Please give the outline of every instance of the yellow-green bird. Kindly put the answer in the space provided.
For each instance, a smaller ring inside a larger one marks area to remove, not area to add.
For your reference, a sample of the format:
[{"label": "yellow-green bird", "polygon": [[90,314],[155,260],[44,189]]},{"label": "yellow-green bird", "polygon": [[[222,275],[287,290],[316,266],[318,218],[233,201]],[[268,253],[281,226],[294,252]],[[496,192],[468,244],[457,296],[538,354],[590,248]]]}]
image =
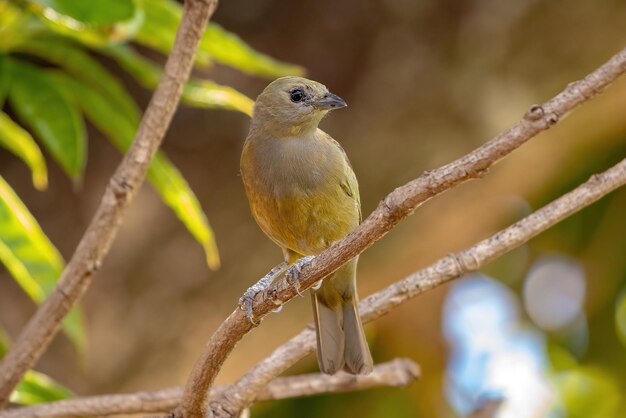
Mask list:
[{"label": "yellow-green bird", "polygon": [[[353,230],[361,222],[360,201],[357,181],[344,150],[334,139],[318,128],[319,121],[331,110],[346,107],[345,101],[332,93],[322,84],[300,77],[283,77],[272,82],[258,97],[255,103],[249,135],[245,142],[241,158],[241,174],[253,216],[264,233],[283,249],[285,259],[291,266],[303,257],[317,255]],[[373,364],[357,309],[356,271],[357,263],[356,257],[324,280],[320,288],[312,291],[312,303],[317,334],[318,362],[322,373],[333,374],[342,369],[355,374],[366,374],[372,371]]]}]

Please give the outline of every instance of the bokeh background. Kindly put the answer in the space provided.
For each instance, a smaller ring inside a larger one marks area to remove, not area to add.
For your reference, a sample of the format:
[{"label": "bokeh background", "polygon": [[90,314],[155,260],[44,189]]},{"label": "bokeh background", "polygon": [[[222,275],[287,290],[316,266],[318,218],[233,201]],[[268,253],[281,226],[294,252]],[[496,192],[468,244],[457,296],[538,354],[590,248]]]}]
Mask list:
[{"label": "bokeh background", "polygon": [[[221,3],[213,19],[272,57],[305,66],[308,77],[322,82],[350,104],[322,121],[322,128],[343,144],[359,180],[364,214],[369,214],[392,189],[473,149],[519,119],[531,104],[542,102],[605,61],[625,45],[626,2],[615,0],[472,0],[346,0],[339,2],[272,0],[229,0]],[[626,417],[626,189],[620,189],[476,274],[426,293],[366,327],[375,362],[410,356],[422,366],[423,378],[405,389],[387,388],[363,392],[257,404],[251,413],[256,417],[323,416],[402,417],[463,417],[490,400],[502,400],[497,417]],[[221,270],[208,271],[202,249],[147,184],[130,207],[113,248],[84,299],[89,343],[87,353],[80,359],[64,336],[59,336],[37,366],[81,395],[154,389],[183,384],[206,339],[235,306],[241,292],[281,260],[281,251],[261,233],[250,215],[238,171],[239,157],[249,120],[241,113],[180,107],[163,146],[197,194],[214,228],[222,258]],[[465,184],[427,203],[361,257],[359,268],[360,295],[368,295],[453,251],[460,250],[519,219],[626,156],[626,80],[622,80],[548,132],[538,136],[495,167],[484,179]],[[82,185],[77,188],[54,164],[50,164],[50,187],[44,193],[33,190],[27,168],[13,156],[0,149],[0,173],[17,191],[65,258],[69,259],[97,205],[107,182],[121,155],[90,125],[89,160]],[[231,382],[310,322],[309,297],[293,301],[280,313],[269,317],[240,343],[219,376],[219,383]],[[36,308],[4,270],[0,268],[0,317],[9,334],[15,337]],[[255,97],[269,81],[217,66],[199,73]],[[118,75],[143,107],[151,95],[103,56],[100,60]],[[311,356],[293,368],[292,373],[317,371],[316,360]]]}]

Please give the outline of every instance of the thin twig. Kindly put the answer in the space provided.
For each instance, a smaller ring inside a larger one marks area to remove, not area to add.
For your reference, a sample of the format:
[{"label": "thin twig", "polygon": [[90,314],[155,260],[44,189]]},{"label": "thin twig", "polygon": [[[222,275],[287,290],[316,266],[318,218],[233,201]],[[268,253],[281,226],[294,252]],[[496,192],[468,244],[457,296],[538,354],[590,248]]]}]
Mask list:
[{"label": "thin twig", "polygon": [[[383,386],[401,387],[407,385],[420,377],[420,370],[418,365],[410,359],[399,358],[389,362],[378,364],[370,375],[355,377],[344,372],[333,376],[323,375],[318,373],[278,378],[269,383],[256,395],[256,400],[276,400],[322,394],[362,390]],[[68,418],[88,416],[102,416],[118,414],[154,413],[169,411],[179,403],[183,392],[183,386],[159,391],[87,397],[60,401],[22,408],[11,409],[0,412],[1,418]],[[218,396],[226,387],[218,385],[210,395],[210,397]]]},{"label": "thin twig", "polygon": [[[424,174],[389,194],[371,215],[349,235],[332,246],[303,267],[299,279],[302,290],[307,289],[368,248],[406,217],[413,213],[418,206],[435,196],[467,180],[481,177],[492,165],[540,132],[553,126],[568,112],[596,95],[626,71],[626,48],[582,80],[570,84],[561,93],[542,105],[534,105],[517,124],[472,152],[447,165]],[[253,326],[240,309],[236,309],[220,326],[211,337],[193,368],[187,383],[182,403],[175,413],[176,417],[199,418],[204,416],[207,408],[206,399],[207,393],[222,365],[236,344]],[[283,278],[266,291],[255,298],[253,312],[254,318],[260,319],[276,308],[276,304],[282,304],[296,296],[296,290]]]},{"label": "thin twig", "polygon": [[33,366],[44,352],[58,331],[62,320],[87,289],[94,274],[99,268],[117,233],[125,211],[143,182],[149,165],[165,134],[179,101],[183,86],[190,73],[198,43],[208,19],[216,7],[217,0],[185,0],[183,15],[173,48],[167,60],[162,78],[143,117],[134,142],[111,178],[96,212],[71,259],[61,276],[54,291],[39,308],[0,363],[0,408],[7,403],[10,394],[25,372]]},{"label": "thin twig", "polygon": [[307,374],[276,379],[272,381],[260,391],[256,400],[284,399],[330,393],[336,393],[363,390],[382,386],[403,387],[420,378],[421,372],[419,366],[412,360],[405,358],[398,358],[394,360],[376,365],[369,375],[356,376],[343,372],[338,373],[332,376],[318,373]]},{"label": "thin twig", "polygon": [[[518,247],[565,218],[591,204],[617,188],[626,184],[626,158],[618,164],[601,174],[592,176],[589,181],[505,229],[461,252],[453,253],[429,266],[416,272],[361,301],[359,308],[363,322],[369,322],[383,316],[397,306],[426,291],[478,269],[506,253]],[[256,395],[269,381],[281,374],[298,361],[315,350],[315,333],[310,325],[286,343],[279,347],[270,355],[258,363],[236,382],[223,391],[219,397],[209,403],[215,417],[231,417],[252,403]]]}]

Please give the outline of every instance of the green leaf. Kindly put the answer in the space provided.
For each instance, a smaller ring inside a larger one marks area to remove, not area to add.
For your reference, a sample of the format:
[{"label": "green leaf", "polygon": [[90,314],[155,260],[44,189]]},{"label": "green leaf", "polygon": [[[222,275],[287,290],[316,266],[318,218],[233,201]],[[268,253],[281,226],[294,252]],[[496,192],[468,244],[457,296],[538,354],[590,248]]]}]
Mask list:
[{"label": "green leaf", "polygon": [[118,80],[96,60],[76,46],[59,38],[40,38],[28,39],[16,46],[15,51],[31,54],[44,59],[60,67],[69,74],[97,89],[100,93],[106,95],[120,111],[128,117],[132,123],[138,123],[140,112],[136,104]]},{"label": "green leaf", "polygon": [[30,134],[18,125],[7,115],[0,111],[0,145],[6,148],[25,162],[31,170],[33,183],[37,189],[42,190],[47,187],[47,168],[43,157],[39,148]]},{"label": "green leaf", "polygon": [[[101,46],[116,42],[128,40],[135,36],[143,22],[144,16],[143,10],[131,4],[132,11],[129,15],[128,4],[131,0],[92,0],[86,1],[78,0],[18,0],[24,9],[36,16],[46,27],[57,33],[76,39],[85,44],[93,46]],[[109,3],[111,8],[107,10]],[[124,17],[126,20],[118,20]]]},{"label": "green leaf", "polygon": [[[176,32],[182,16],[182,9],[180,5],[174,1],[160,0],[142,0],[145,17],[136,35],[135,41],[166,54],[170,52],[173,46]],[[205,51],[198,49],[196,56],[196,63],[206,65],[210,63],[210,57]]]},{"label": "green leaf", "polygon": [[[256,51],[235,35],[227,31],[217,24],[210,22],[207,27],[201,39],[196,58],[197,63],[203,65],[209,64],[211,60],[230,66],[249,74],[270,77],[279,77],[287,75],[304,75],[304,69],[299,66],[280,62],[266,55]],[[182,6],[174,0],[144,0],[145,18],[136,36],[136,41],[166,54],[170,52],[173,46],[175,36],[182,14]]]},{"label": "green leaf", "polygon": [[217,62],[233,67],[245,73],[272,78],[286,76],[301,76],[305,74],[304,68],[298,65],[282,63],[267,55],[258,52],[248,45],[236,35],[224,29],[217,24],[213,23],[208,25],[203,36],[200,41],[199,50],[205,51],[209,55]]},{"label": "green leaf", "polygon": [[43,143],[63,169],[74,179],[81,178],[86,160],[86,133],[83,121],[78,110],[56,85],[48,77],[46,73],[29,64],[11,60],[9,67],[11,73],[12,81],[9,92],[9,100],[14,110],[22,121]]},{"label": "green leaf", "polygon": [[212,81],[191,79],[183,88],[182,102],[195,107],[216,108],[221,108],[231,110],[236,110],[251,116],[254,103],[250,98],[229,87],[220,85]]},{"label": "green leaf", "polygon": [[[197,107],[229,109],[239,111],[248,115],[252,114],[253,100],[232,88],[218,84],[208,80],[190,79],[185,86],[182,95],[182,102]],[[103,52],[115,59],[123,68],[144,86],[151,89],[155,88],[159,81],[163,71],[153,63],[127,47],[120,45],[104,49]]]},{"label": "green leaf", "polygon": [[30,35],[37,30],[41,28],[41,23],[33,16],[23,11],[15,3],[5,0],[0,0],[0,51],[9,52],[15,43]]},{"label": "green leaf", "polygon": [[22,381],[16,387],[10,397],[10,401],[17,404],[28,405],[51,402],[71,398],[74,396],[71,391],[48,376],[42,373],[30,370],[25,375]]},{"label": "green leaf", "polygon": [[[176,214],[192,234],[203,246],[209,267],[215,269],[219,267],[219,256],[213,232],[196,196],[180,173],[167,158],[163,152],[157,153],[148,170],[148,177],[164,201]],[[97,128],[107,135],[120,150],[126,152],[133,140],[137,129],[136,125],[131,123],[105,98],[97,92],[59,73],[55,75],[55,82],[64,85],[73,92],[88,118]]]},{"label": "green leaf", "polygon": [[34,0],[34,2],[39,4],[44,7],[50,8],[60,14],[65,15],[84,23],[104,25],[125,21],[130,19],[134,16],[135,10],[135,6],[132,0],[91,0],[87,1],[75,0]]},{"label": "green leaf", "polygon": [[157,153],[148,171],[148,177],[163,199],[175,212],[196,239],[203,247],[209,268],[215,270],[220,267],[220,258],[214,234],[211,228],[198,200],[181,174],[169,160],[164,153]]},{"label": "green leaf", "polygon": [[[34,218],[9,185],[0,176],[0,262],[4,265],[20,286],[36,303],[41,303],[52,291],[64,267],[63,259],[56,249],[43,232]],[[79,310],[73,309],[65,319],[63,325],[64,331],[81,353],[85,346],[85,335],[82,316]]]},{"label": "green leaf", "polygon": [[0,257],[21,286],[34,301],[41,302],[54,287],[56,280],[61,273],[64,265],[62,257],[45,235],[36,221],[15,193],[1,176],[0,179],[0,240]]}]

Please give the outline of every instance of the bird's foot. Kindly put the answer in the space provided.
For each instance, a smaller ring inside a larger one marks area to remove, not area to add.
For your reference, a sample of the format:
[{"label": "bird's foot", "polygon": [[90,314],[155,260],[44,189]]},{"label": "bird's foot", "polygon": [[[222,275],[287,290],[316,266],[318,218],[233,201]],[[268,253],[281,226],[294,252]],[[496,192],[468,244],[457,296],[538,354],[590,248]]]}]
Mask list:
[{"label": "bird's foot", "polygon": [[[249,287],[239,300],[239,305],[241,309],[246,311],[246,316],[251,323],[256,326],[258,323],[254,319],[252,308],[254,299],[257,294],[265,291],[273,281],[276,276],[284,272],[288,267],[288,262],[283,262],[275,267],[256,283],[253,286]],[[274,312],[278,312],[283,308],[280,305]]]},{"label": "bird's foot", "polygon": [[315,258],[315,256],[306,256],[297,260],[289,269],[287,273],[288,277],[291,277],[293,285],[296,291],[299,296],[303,297],[303,295],[300,291],[300,286],[299,277],[303,265],[309,262]]}]

